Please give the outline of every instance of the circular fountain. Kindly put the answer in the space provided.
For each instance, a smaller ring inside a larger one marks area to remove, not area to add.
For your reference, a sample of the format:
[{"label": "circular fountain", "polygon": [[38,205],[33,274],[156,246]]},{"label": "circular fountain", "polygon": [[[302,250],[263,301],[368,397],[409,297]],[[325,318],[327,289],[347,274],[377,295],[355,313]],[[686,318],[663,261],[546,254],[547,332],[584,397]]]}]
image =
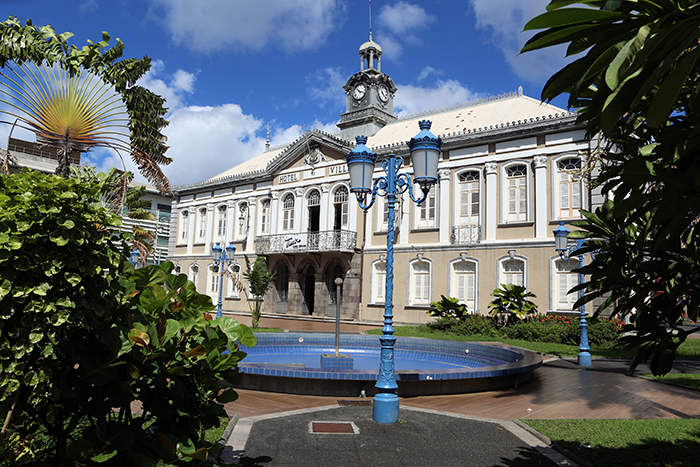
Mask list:
[{"label": "circular fountain", "polygon": [[[332,354],[335,349],[335,334],[286,332],[282,333],[255,333],[259,343],[251,348],[240,346],[249,355],[238,365],[244,374],[241,388],[287,393],[356,397],[364,390],[369,397],[374,394],[379,366],[380,348],[378,336],[340,334],[339,347],[341,354],[351,357],[353,368],[324,368],[321,364],[321,356]],[[395,363],[399,396],[409,396],[458,393],[483,391],[515,386],[529,379],[533,371],[542,365],[542,356],[535,352],[496,343],[468,342],[418,338],[398,337],[395,349]]]}]

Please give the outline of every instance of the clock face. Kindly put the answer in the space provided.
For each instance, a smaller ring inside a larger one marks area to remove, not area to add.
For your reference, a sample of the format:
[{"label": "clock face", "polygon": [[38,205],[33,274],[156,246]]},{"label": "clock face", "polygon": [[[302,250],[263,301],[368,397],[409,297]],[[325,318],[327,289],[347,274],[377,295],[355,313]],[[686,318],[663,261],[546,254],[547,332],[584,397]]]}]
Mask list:
[{"label": "clock face", "polygon": [[378,90],[378,94],[380,99],[383,101],[387,101],[389,96],[389,92],[387,87],[385,85],[381,85]]},{"label": "clock face", "polygon": [[366,92],[367,89],[365,83],[361,83],[354,87],[353,94],[354,99],[359,100],[360,100],[365,96]]}]

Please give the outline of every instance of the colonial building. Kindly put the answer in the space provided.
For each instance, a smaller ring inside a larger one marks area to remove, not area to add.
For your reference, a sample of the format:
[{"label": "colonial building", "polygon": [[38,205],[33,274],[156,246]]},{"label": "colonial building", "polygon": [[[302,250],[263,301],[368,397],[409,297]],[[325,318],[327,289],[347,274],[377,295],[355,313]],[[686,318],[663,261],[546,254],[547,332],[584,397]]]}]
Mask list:
[{"label": "colonial building", "polygon": [[[342,303],[342,319],[381,322],[385,297],[387,208],[381,196],[365,214],[350,191],[345,155],[354,148],[356,135],[368,136],[367,146],[381,158],[393,153],[404,158],[403,172],[412,173],[407,142],[419,132],[418,120],[432,120],[432,132],[443,139],[438,181],[421,207],[404,196],[398,202],[395,249],[394,322],[423,323],[430,303],[443,295],[458,298],[474,312],[486,314],[491,292],[502,283],[520,283],[536,294],[540,312],[570,311],[575,298],[566,293],[579,277],[571,272],[577,261],[561,261],[554,249],[553,231],[560,221],[580,219],[579,208],[589,209],[594,199],[581,175],[593,146],[571,113],[523,95],[523,90],[398,119],[393,113],[393,98],[400,90],[381,69],[382,49],[371,39],[360,47],[361,68],[343,86],[348,99],[335,134],[311,130],[290,144],[267,148],[263,153],[211,179],[175,188],[169,250],[170,259],[204,291],[218,300],[220,274],[213,261],[212,248],[218,241],[223,247],[233,241],[236,251],[231,273],[240,279],[245,263],[242,257],[263,255],[276,275],[275,285],[265,299],[263,313],[282,315],[335,316],[337,299]],[[224,280],[224,312],[249,312],[245,290],[238,290],[227,276]],[[336,277],[344,279],[339,297],[333,284]],[[375,177],[383,174],[380,162],[376,164]]]}]

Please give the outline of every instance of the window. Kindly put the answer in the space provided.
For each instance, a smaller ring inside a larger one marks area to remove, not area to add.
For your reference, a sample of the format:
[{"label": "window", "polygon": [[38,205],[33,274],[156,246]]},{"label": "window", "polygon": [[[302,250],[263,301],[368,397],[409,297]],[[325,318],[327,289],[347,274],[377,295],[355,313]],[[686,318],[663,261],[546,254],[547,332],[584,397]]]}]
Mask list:
[{"label": "window", "polygon": [[265,199],[261,201],[260,220],[260,226],[262,234],[268,234],[270,230],[270,199]]},{"label": "window", "polygon": [[571,272],[579,266],[579,261],[574,258],[567,261],[561,260],[556,260],[556,295],[557,299],[556,306],[558,310],[572,310],[575,302],[578,298],[578,292],[568,293],[570,289],[579,284],[579,274]]},{"label": "window", "polygon": [[226,289],[228,297],[240,297],[240,288],[235,284],[240,284],[241,268],[239,264],[233,264],[228,266],[228,271],[230,276],[227,281],[228,284]]},{"label": "window", "polygon": [[293,194],[289,193],[283,198],[283,216],[282,231],[292,231],[294,228],[294,208],[295,198]]},{"label": "window", "polygon": [[333,201],[334,203],[334,230],[340,230],[348,225],[349,212],[348,195],[348,189],[344,186],[340,186],[335,192]]},{"label": "window", "polygon": [[181,212],[181,225],[180,232],[181,230],[180,238],[182,242],[186,242],[188,237],[189,223],[189,212],[185,210]]},{"label": "window", "polygon": [[431,300],[431,266],[429,262],[423,261],[414,261],[410,266],[411,283],[410,284],[410,304],[415,305],[428,305]]},{"label": "window", "polygon": [[199,287],[199,267],[196,263],[190,267],[190,269],[189,280],[194,283],[195,287]]},{"label": "window", "polygon": [[181,274],[181,266],[178,264],[173,268],[172,273],[173,275],[177,275]]},{"label": "window", "polygon": [[238,208],[239,212],[238,223],[238,238],[241,239],[245,238],[248,232],[249,224],[249,220],[248,203],[243,202],[240,203]]},{"label": "window", "polygon": [[480,222],[480,171],[469,171],[460,174],[458,178],[459,184],[459,225],[478,225]]},{"label": "window", "polygon": [[[381,197],[382,203],[382,216],[381,227],[377,230],[388,231],[389,204],[386,197]],[[400,224],[401,220],[401,207],[400,198],[398,194],[395,199],[394,212],[394,229]]]},{"label": "window", "polygon": [[206,215],[207,211],[206,208],[203,208],[198,211],[198,240],[200,243],[205,241],[206,235]]},{"label": "window", "polygon": [[286,303],[288,300],[289,278],[289,268],[284,264],[277,270],[276,277],[276,281],[277,303]]},{"label": "window", "polygon": [[506,168],[507,190],[507,207],[506,218],[507,222],[520,222],[527,221],[527,207],[528,203],[527,196],[527,167],[524,165],[516,165]]},{"label": "window", "polygon": [[315,206],[319,206],[320,204],[320,194],[318,190],[312,190],[308,195],[307,199],[309,208],[310,207]]},{"label": "window", "polygon": [[[421,206],[416,206],[418,227],[435,227],[436,207],[436,198],[435,194],[436,192],[434,184],[430,189],[426,198],[423,202]],[[414,192],[415,193],[419,193],[422,198],[422,192],[418,186]]]},{"label": "window", "polygon": [[384,303],[385,299],[386,281],[386,262],[382,261],[374,262],[372,273],[373,273],[372,282],[372,303]]},{"label": "window", "polygon": [[219,267],[215,265],[211,265],[209,269],[209,293],[214,297],[218,296],[220,282]]},{"label": "window", "polygon": [[502,261],[502,277],[501,284],[513,284],[521,286],[525,286],[525,265],[524,261],[517,259]]},{"label": "window", "polygon": [[458,261],[453,264],[453,274],[452,293],[460,302],[466,305],[470,313],[476,312],[476,262],[472,261]]},{"label": "window", "polygon": [[561,219],[577,217],[581,217],[579,211],[582,207],[582,180],[576,178],[576,172],[580,172],[581,168],[581,160],[578,158],[569,158],[558,161],[558,166],[559,204],[560,211],[559,215]]},{"label": "window", "polygon": [[227,206],[220,206],[217,211],[217,237],[223,241],[225,239],[226,231],[226,220]]}]

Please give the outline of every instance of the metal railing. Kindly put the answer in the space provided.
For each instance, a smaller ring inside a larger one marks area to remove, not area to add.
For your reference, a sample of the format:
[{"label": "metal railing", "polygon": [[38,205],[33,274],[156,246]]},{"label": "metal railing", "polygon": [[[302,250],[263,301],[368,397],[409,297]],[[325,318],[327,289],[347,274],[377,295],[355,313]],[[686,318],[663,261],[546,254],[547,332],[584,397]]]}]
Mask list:
[{"label": "metal railing", "polygon": [[451,244],[456,245],[462,245],[475,244],[480,242],[482,238],[482,232],[481,225],[459,225],[457,226],[452,226],[451,235]]},{"label": "metal railing", "polygon": [[342,230],[327,231],[283,234],[263,236],[259,236],[255,238],[255,250],[257,255],[271,254],[334,251],[354,252],[358,233]]}]

